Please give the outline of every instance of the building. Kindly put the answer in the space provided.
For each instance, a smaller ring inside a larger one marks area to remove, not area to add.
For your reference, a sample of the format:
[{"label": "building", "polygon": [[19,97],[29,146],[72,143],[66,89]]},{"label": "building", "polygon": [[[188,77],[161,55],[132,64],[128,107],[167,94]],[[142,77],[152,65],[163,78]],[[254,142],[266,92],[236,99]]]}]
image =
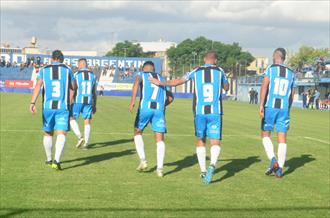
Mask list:
[{"label": "building", "polygon": [[248,74],[252,75],[256,74],[259,75],[263,74],[269,63],[269,59],[265,57],[256,57],[254,61],[247,67],[247,70]]}]

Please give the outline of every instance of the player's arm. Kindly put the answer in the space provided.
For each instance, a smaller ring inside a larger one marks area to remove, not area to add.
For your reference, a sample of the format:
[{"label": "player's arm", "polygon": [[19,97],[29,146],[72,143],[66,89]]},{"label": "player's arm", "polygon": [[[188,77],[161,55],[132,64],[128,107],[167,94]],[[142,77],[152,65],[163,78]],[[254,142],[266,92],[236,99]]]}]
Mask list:
[{"label": "player's arm", "polygon": [[289,99],[289,110],[291,107],[293,102],[294,94],[294,90],[293,83],[292,83],[290,96]]},{"label": "player's arm", "polygon": [[35,105],[38,97],[40,93],[41,88],[43,84],[43,80],[41,79],[40,78],[37,82],[32,94],[30,105],[30,112],[32,113],[36,113],[37,111],[36,107]]},{"label": "player's arm", "polygon": [[174,101],[174,97],[172,92],[167,90],[166,91],[166,96],[165,107],[169,105]]},{"label": "player's arm", "polygon": [[141,80],[141,77],[139,76],[137,76],[133,85],[132,90],[132,95],[130,104],[129,109],[130,113],[131,111],[131,114],[134,108],[137,95],[137,94]]},{"label": "player's arm", "polygon": [[184,84],[184,83],[188,80],[184,77],[177,79],[169,80],[165,81],[161,81],[155,78],[151,77],[149,77],[149,81],[154,84],[160,86],[176,86]]},{"label": "player's arm", "polygon": [[262,83],[260,91],[260,106],[259,113],[262,119],[264,116],[264,108],[265,100],[268,88],[270,82],[269,77],[266,76],[263,80]]},{"label": "player's arm", "polygon": [[95,82],[94,85],[92,92],[93,98],[93,114],[97,113],[96,112],[96,108],[97,96],[97,86]]}]

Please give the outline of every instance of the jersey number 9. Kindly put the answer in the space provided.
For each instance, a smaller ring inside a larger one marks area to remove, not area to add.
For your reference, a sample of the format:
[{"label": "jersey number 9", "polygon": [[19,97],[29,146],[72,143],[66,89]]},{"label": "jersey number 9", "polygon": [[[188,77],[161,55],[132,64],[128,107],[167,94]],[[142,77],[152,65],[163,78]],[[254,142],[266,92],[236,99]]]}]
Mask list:
[{"label": "jersey number 9", "polygon": [[204,84],[203,86],[203,90],[204,102],[213,102],[213,85],[211,84]]}]

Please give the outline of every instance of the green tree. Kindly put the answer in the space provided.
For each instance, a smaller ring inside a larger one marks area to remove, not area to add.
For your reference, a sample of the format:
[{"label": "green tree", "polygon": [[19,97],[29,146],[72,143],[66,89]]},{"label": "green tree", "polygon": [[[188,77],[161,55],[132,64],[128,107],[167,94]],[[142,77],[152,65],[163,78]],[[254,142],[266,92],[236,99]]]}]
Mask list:
[{"label": "green tree", "polygon": [[131,57],[147,57],[150,55],[146,53],[144,53],[142,48],[139,44],[133,43],[129,41],[125,40],[127,41],[117,43],[114,48],[110,51],[106,53],[106,56],[112,56]]},{"label": "green tree", "polygon": [[171,68],[171,74],[176,76],[180,76],[184,73],[202,64],[203,64],[203,58],[206,52],[210,50],[216,51],[218,55],[218,65],[222,67],[227,73],[231,73],[234,78],[237,74],[236,67],[237,64],[240,64],[246,67],[255,59],[249,52],[244,52],[238,43],[229,44],[225,44],[221,42],[217,41],[213,41],[202,36],[193,40],[187,39],[183,41],[175,47],[172,47],[167,50],[167,54],[169,59],[169,64]]},{"label": "green tree", "polygon": [[298,52],[292,55],[288,60],[288,65],[293,68],[300,68],[305,64],[311,65],[315,63],[315,60],[322,57],[326,57],[330,58],[330,49],[328,48],[315,48],[308,46],[303,46],[299,48]]}]

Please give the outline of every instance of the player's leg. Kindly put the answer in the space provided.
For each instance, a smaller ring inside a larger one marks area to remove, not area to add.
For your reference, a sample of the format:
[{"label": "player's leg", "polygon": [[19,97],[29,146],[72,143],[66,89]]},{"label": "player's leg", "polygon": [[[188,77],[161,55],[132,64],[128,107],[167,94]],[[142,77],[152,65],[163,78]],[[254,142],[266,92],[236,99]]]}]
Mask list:
[{"label": "player's leg", "polygon": [[207,170],[207,173],[204,179],[204,183],[207,184],[211,183],[217,162],[220,155],[221,148],[220,147],[220,142],[222,135],[222,116],[220,115],[208,115],[207,118],[207,129],[206,134],[207,132],[207,137],[210,138],[210,142],[211,146],[210,150],[211,158],[210,164]]},{"label": "player's leg", "polygon": [[73,105],[70,112],[70,126],[76,136],[77,136],[78,140],[78,141],[75,147],[78,148],[83,145],[84,141],[84,140],[80,131],[79,126],[77,122],[77,120],[79,117],[81,109],[81,104],[73,104]]},{"label": "player's leg", "polygon": [[285,162],[286,156],[287,147],[286,140],[287,131],[289,130],[290,119],[288,110],[281,110],[281,111],[277,120],[276,125],[277,134],[278,140],[278,161],[279,169],[275,172],[275,176],[279,178],[283,177],[282,176],[282,173]]},{"label": "player's leg", "polygon": [[147,169],[147,167],[148,167],[144,149],[144,143],[142,135],[144,129],[149,122],[150,118],[150,115],[146,112],[148,111],[140,111],[140,109],[139,109],[136,116],[134,127],[134,140],[135,146],[138,156],[140,160],[140,163],[136,170],[139,171],[143,171]]},{"label": "player's leg", "polygon": [[274,147],[272,141],[270,137],[271,135],[271,131],[273,131],[276,117],[277,115],[277,111],[273,109],[267,108],[265,108],[264,115],[264,117],[261,122],[261,133],[262,143],[267,156],[270,161],[270,162],[269,166],[265,172],[266,175],[270,175],[270,174],[278,169],[278,163],[274,153]]},{"label": "player's leg", "polygon": [[47,165],[51,165],[52,163],[52,153],[53,137],[53,133],[55,122],[55,114],[53,111],[49,110],[43,110],[43,116],[42,114],[43,122],[43,129],[44,133],[43,140],[43,144],[46,156],[46,163]]},{"label": "player's leg", "polygon": [[196,149],[196,153],[200,169],[201,175],[200,173],[201,178],[204,178],[206,174],[206,150],[205,146],[206,128],[206,120],[205,116],[201,115],[196,115],[194,118],[195,136],[196,134],[197,140]]},{"label": "player's leg", "polygon": [[63,110],[56,112],[55,121],[55,130],[57,130],[57,136],[55,146],[55,159],[53,163],[52,168],[59,170],[61,170],[61,164],[60,166],[61,161],[62,153],[63,155],[64,148],[66,141],[66,133],[69,129],[69,111]]},{"label": "player's leg", "polygon": [[88,147],[89,140],[90,136],[91,128],[91,123],[93,107],[92,105],[84,105],[83,107],[82,114],[84,121],[84,141],[85,141],[83,145],[83,149],[87,149]]},{"label": "player's leg", "polygon": [[164,133],[166,133],[166,128],[165,115],[164,111],[159,110],[154,110],[153,114],[151,121],[152,127],[153,132],[154,130],[157,149],[157,168],[156,172],[159,177],[163,177],[163,169],[165,154],[165,152]]}]

